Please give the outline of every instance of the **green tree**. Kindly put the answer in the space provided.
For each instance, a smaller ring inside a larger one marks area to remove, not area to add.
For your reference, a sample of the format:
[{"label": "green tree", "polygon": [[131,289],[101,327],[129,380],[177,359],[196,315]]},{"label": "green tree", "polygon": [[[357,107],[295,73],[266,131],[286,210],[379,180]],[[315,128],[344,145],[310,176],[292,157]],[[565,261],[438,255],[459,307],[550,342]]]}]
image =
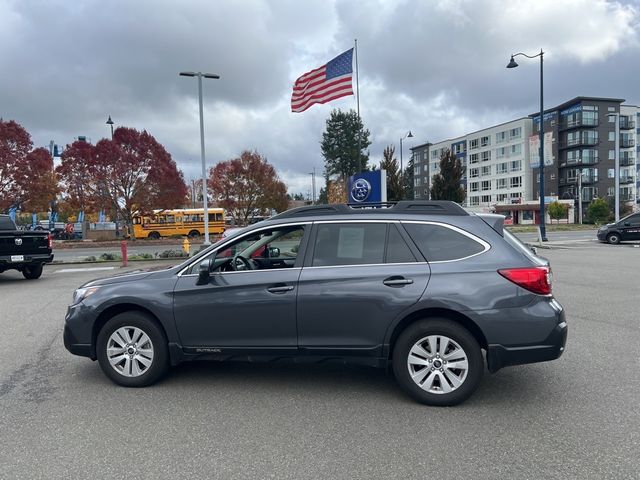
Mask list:
[{"label": "green tree", "polygon": [[[363,153],[371,143],[369,139],[370,131],[364,128],[361,120],[356,111],[343,112],[339,109],[332,111],[326,122],[326,128],[321,143],[321,152],[325,159],[325,169],[327,177],[337,175],[343,180],[360,171],[367,169],[368,155]],[[358,152],[358,143],[361,147]]]},{"label": "green tree", "polygon": [[610,216],[611,212],[609,205],[606,199],[602,198],[596,198],[589,204],[588,209],[588,218],[595,223],[600,223],[606,220]]},{"label": "green tree", "polygon": [[412,156],[401,174],[403,194],[403,198],[411,200],[414,199],[414,160]]},{"label": "green tree", "polygon": [[398,161],[394,158],[395,154],[395,146],[386,146],[383,152],[383,159],[380,165],[380,169],[386,170],[387,196],[388,201],[393,201],[402,200],[403,196],[403,190],[402,181],[399,169]]},{"label": "green tree", "polygon": [[553,201],[555,202],[550,203],[548,207],[548,213],[551,219],[555,219],[559,223],[560,218],[566,218],[569,209],[569,205],[563,204],[557,201]]},{"label": "green tree", "polygon": [[432,200],[450,200],[461,204],[465,198],[465,191],[461,184],[461,180],[464,174],[464,170],[460,161],[450,149],[444,149],[440,157],[440,168],[438,173],[433,176],[431,189],[430,190]]},{"label": "green tree", "polygon": [[328,204],[328,197],[326,185],[320,189],[318,198],[317,203],[320,204]]}]

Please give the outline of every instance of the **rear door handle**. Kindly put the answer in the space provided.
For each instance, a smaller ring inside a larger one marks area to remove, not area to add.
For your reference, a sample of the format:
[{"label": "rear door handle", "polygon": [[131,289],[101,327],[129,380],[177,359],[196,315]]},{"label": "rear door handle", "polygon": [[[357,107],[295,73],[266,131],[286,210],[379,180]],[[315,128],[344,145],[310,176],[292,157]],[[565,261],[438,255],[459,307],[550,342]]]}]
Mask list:
[{"label": "rear door handle", "polygon": [[383,281],[383,284],[387,286],[402,286],[406,285],[413,284],[413,280],[399,276],[394,276],[388,278]]},{"label": "rear door handle", "polygon": [[285,293],[294,289],[294,286],[288,285],[280,285],[276,286],[268,287],[267,290],[268,292],[276,294],[280,294]]}]

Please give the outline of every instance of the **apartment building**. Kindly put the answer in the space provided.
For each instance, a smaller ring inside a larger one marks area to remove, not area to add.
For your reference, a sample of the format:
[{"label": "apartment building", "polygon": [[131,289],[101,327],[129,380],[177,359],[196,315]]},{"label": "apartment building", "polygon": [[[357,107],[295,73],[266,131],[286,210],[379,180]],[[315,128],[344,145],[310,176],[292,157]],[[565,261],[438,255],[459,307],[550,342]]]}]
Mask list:
[{"label": "apartment building", "polygon": [[[582,212],[586,214],[588,203],[596,197],[613,197],[615,193],[615,119],[619,117],[619,168],[621,201],[631,204],[640,204],[640,169],[638,137],[640,133],[640,108],[630,105],[623,105],[624,99],[596,97],[577,97],[544,112],[543,125],[545,136],[545,198],[553,199],[582,201]],[[540,123],[539,114],[532,115],[477,131],[457,138],[415,146],[411,149],[414,162],[414,198],[428,199],[431,178],[438,173],[440,156],[444,148],[452,150],[465,166],[465,176],[462,181],[467,193],[465,204],[469,207],[479,207],[500,204],[515,204],[539,200],[539,166],[538,143]]]}]

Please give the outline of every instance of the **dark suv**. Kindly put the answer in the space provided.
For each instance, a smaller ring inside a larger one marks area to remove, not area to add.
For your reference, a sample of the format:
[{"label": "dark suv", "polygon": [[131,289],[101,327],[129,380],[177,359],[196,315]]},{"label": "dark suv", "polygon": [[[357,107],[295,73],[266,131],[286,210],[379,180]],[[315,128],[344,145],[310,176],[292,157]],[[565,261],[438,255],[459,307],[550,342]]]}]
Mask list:
[{"label": "dark suv", "polygon": [[623,241],[636,240],[640,240],[640,213],[634,213],[621,219],[616,223],[612,223],[604,225],[598,230],[597,235],[598,240],[612,244],[617,244]]},{"label": "dark suv", "polygon": [[453,202],[409,202],[381,205],[377,208],[356,208],[345,205],[325,205],[296,208],[237,232],[178,266],[160,271],[140,272],[93,281],[76,290],[66,316],[64,343],[69,352],[97,359],[104,373],[119,385],[135,387],[153,384],[173,365],[186,360],[200,359],[265,361],[290,357],[299,362],[331,359],[380,367],[391,366],[400,387],[420,402],[436,405],[452,405],[467,399],[478,386],[484,369],[483,350],[491,373],[505,366],[552,360],[563,354],[567,333],[564,310],[551,294],[551,270],[547,263],[503,229],[503,215],[471,215]]}]

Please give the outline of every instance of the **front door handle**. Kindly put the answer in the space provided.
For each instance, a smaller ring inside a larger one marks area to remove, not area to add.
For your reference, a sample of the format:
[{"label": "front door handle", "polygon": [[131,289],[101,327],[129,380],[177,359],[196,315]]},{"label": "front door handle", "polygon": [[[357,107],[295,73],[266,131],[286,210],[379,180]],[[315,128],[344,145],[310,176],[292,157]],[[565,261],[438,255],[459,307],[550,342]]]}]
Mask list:
[{"label": "front door handle", "polygon": [[383,282],[384,285],[393,287],[406,285],[413,284],[413,280],[400,276],[395,276],[385,279]]},{"label": "front door handle", "polygon": [[268,292],[276,294],[280,294],[285,293],[294,289],[294,286],[288,285],[279,285],[275,286],[269,287],[267,289]]}]

